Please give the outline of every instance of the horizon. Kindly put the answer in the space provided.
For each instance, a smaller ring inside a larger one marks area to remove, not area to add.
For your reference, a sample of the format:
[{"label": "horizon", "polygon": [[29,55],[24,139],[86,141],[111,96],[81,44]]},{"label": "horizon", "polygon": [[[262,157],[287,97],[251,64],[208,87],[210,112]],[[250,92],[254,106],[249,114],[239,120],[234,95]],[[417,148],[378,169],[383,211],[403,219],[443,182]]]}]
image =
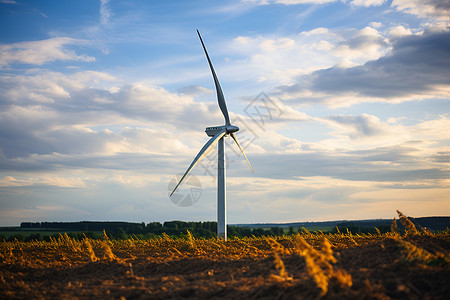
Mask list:
[{"label": "horizon", "polygon": [[428,1],[412,0],[325,0],[317,4],[312,0],[235,0],[227,2],[185,1],[156,2],[100,0],[60,1],[0,0],[0,222],[0,226],[13,226],[25,218],[31,222],[121,219],[130,222],[177,220],[217,220],[217,147],[192,172],[192,177],[179,187],[177,199],[169,199],[168,192],[173,181],[184,172],[208,138],[204,128],[223,124],[209,67],[196,31],[200,31],[224,93],[232,124],[242,128],[236,135],[254,169],[254,175],[231,139],[226,139],[227,179],[227,221],[231,224],[313,222],[332,220],[394,219],[397,209],[409,216],[450,215],[450,33],[450,8]]},{"label": "horizon", "polygon": [[[282,222],[268,222],[246,223],[230,223],[226,226],[245,225],[256,225],[275,224],[280,225],[302,223],[315,223],[336,222],[349,221],[347,222],[358,221],[385,220],[392,220],[389,218],[372,218],[368,219],[340,219],[320,221],[304,221]],[[81,220],[77,221],[41,221],[37,223],[47,222],[48,223],[67,223],[90,222],[107,222],[129,223],[139,224],[143,223],[148,224],[156,221],[147,221],[149,222],[141,221],[134,221],[112,220]],[[204,220],[206,221],[194,220],[189,221],[181,220],[166,220],[158,223],[164,224],[164,222],[173,222],[177,221],[184,222],[217,222],[217,220]],[[406,216],[409,218],[415,218],[413,219],[422,218],[450,218],[450,216],[438,215],[432,216]],[[1,227],[20,227],[21,223],[35,223],[37,222],[26,221],[22,221],[17,225],[4,225],[0,226]],[[397,216],[395,220],[400,220]]]}]

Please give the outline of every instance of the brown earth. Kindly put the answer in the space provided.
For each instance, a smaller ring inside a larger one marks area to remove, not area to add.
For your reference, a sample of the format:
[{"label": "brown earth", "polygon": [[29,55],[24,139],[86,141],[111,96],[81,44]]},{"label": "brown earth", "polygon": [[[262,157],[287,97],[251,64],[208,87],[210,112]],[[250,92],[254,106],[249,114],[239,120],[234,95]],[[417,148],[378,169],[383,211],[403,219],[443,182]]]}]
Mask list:
[{"label": "brown earth", "polygon": [[[450,299],[450,235],[418,235],[406,237],[378,236],[365,237],[338,235],[328,235],[336,263],[330,263],[331,269],[321,265],[326,256],[319,250],[316,272],[320,273],[328,286],[326,291],[320,288],[306,261],[306,250],[299,248],[294,237],[278,238],[276,245],[268,239],[260,238],[227,241],[209,240],[172,240],[168,238],[154,243],[132,240],[118,242],[86,240],[81,243],[67,238],[52,242],[16,243],[0,242],[0,299],[178,299],[182,298],[217,299],[318,299]],[[312,234],[303,238],[316,249],[320,248],[321,238]],[[339,270],[351,275],[351,283],[343,284],[338,275],[330,276],[325,274],[338,274]],[[93,252],[88,251],[89,242],[92,246]],[[277,256],[281,258],[282,264],[276,261]],[[280,268],[285,267],[285,275]]]}]

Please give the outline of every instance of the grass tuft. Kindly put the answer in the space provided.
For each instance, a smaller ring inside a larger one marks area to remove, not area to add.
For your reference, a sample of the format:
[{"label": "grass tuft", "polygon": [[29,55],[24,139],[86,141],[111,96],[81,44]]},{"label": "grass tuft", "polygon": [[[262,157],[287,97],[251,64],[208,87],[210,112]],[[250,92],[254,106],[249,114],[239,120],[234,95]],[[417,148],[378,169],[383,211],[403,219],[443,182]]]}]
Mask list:
[{"label": "grass tuft", "polygon": [[406,229],[406,234],[409,235],[414,235],[419,233],[416,228],[414,224],[401,212],[398,209],[397,212],[399,216],[401,222]]},{"label": "grass tuft", "polygon": [[298,254],[305,258],[305,260],[308,272],[321,290],[321,296],[327,295],[329,283],[332,278],[336,279],[342,287],[352,287],[352,279],[350,274],[343,270],[338,268],[333,268],[332,264],[336,263],[336,259],[333,255],[332,247],[330,241],[325,237],[322,238],[320,245],[321,252],[314,249],[304,238],[297,234],[295,241],[296,247],[297,245]]},{"label": "grass tuft", "polygon": [[273,274],[272,273],[270,277],[275,280],[280,281],[292,280],[292,276],[291,278],[286,271],[285,265],[280,256],[280,254],[286,253],[286,248],[272,238],[268,237],[270,238],[267,238],[267,242],[269,243],[272,248],[274,252],[274,260],[275,266],[279,274],[280,275]]}]

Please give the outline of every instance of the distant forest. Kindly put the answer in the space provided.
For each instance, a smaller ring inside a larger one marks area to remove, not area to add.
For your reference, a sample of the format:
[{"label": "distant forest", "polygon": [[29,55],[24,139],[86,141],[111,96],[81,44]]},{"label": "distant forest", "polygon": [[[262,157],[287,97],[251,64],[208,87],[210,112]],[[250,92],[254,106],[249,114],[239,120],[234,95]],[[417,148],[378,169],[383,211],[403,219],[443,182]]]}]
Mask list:
[{"label": "distant forest", "polygon": [[[155,238],[164,234],[174,237],[186,235],[188,230],[195,238],[211,238],[216,236],[217,228],[217,222],[190,222],[176,221],[141,223],[119,222],[102,222],[82,221],[80,222],[22,222],[16,234],[11,234],[7,237],[0,235],[0,240],[4,239],[9,240],[15,239],[22,240],[47,240],[59,237],[59,232],[66,232],[72,238],[81,239],[87,236],[91,238],[103,238],[103,230],[110,238],[119,239],[124,239],[132,237],[143,239]],[[338,231],[346,233],[348,231],[354,234],[360,234],[377,233],[378,229],[382,234],[391,230],[392,220],[383,219],[375,220],[344,221],[324,222],[312,222],[277,224],[251,224],[231,225],[227,227],[229,237],[272,236],[291,234],[304,231],[308,228],[320,226],[330,228],[329,232],[334,233]],[[434,232],[445,231],[449,232],[450,222],[450,217],[426,217],[422,218],[409,218],[418,228],[426,228]],[[404,230],[400,222],[396,222],[399,230]]]}]

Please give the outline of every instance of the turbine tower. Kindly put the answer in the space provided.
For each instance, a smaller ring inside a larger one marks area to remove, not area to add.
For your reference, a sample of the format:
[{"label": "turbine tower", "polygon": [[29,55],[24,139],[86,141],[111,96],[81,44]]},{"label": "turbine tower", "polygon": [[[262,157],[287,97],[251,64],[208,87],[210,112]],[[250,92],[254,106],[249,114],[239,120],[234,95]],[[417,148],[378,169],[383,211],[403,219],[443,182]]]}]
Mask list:
[{"label": "turbine tower", "polygon": [[233,138],[246,160],[252,171],[254,171],[235,135],[239,128],[236,126],[231,125],[227,108],[224,96],[218,79],[198,29],[197,31],[198,35],[205,53],[215,84],[219,106],[225,118],[225,125],[206,128],[205,132],[211,139],[204,145],[173,190],[170,195],[171,196],[198,162],[202,160],[215,146],[218,142],[218,161],[217,214],[217,234],[218,238],[223,238],[227,240],[226,202],[226,176],[225,153],[225,149],[224,138],[230,136]]}]

